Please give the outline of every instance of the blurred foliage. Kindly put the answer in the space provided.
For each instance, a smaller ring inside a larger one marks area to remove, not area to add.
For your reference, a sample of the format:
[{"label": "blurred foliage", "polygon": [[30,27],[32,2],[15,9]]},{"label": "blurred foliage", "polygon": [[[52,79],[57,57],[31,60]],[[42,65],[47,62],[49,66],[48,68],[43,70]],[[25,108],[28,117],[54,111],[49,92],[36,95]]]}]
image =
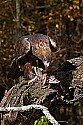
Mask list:
[{"label": "blurred foliage", "polygon": [[[82,13],[83,9],[83,0],[37,0],[20,0],[21,8],[20,12],[21,24],[21,29],[22,35],[28,34],[41,33],[46,34],[52,37],[56,42],[58,47],[60,51],[52,54],[53,56],[54,65],[53,68],[54,68],[67,59],[68,59],[82,55],[83,55],[83,17]],[[11,61],[15,55],[14,47],[16,39],[17,40],[18,39],[17,26],[18,21],[16,17],[16,1],[14,0],[0,0],[0,89],[2,89],[4,93],[4,88],[9,89],[7,85],[7,73],[8,73],[11,62]],[[1,100],[1,96],[0,98]]]},{"label": "blurred foliage", "polygon": [[[35,0],[35,3],[34,0],[20,0],[21,8],[20,13],[21,21],[21,25],[22,35],[29,34],[37,33],[41,33],[46,34],[50,36],[56,41],[57,45],[60,49],[68,48],[69,49],[68,52],[59,53],[57,56],[61,58],[60,59],[64,61],[68,58],[70,58],[74,56],[78,56],[79,54],[83,54],[82,46],[83,44],[83,27],[82,29],[83,23],[83,19],[81,11],[81,10],[83,7],[81,9],[80,6],[79,0]],[[4,82],[4,80],[6,79],[7,71],[8,73],[10,63],[14,55],[15,55],[14,48],[15,41],[18,39],[17,26],[18,21],[16,17],[16,1],[8,0],[1,0],[0,3],[0,58],[1,56],[0,63],[1,64],[0,69],[1,75],[0,82]],[[71,50],[72,54],[69,54]],[[57,57],[56,58],[54,54],[55,61]],[[77,22],[78,19],[78,24]],[[4,77],[5,75],[5,79]]]}]

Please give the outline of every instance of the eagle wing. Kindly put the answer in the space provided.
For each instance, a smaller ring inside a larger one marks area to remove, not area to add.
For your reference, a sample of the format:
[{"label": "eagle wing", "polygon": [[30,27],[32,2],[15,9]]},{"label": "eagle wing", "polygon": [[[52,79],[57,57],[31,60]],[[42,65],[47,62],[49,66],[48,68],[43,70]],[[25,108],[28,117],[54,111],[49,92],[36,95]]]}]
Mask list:
[{"label": "eagle wing", "polygon": [[19,57],[17,58],[20,58],[26,55],[30,50],[31,45],[27,38],[20,38],[17,42],[15,46],[17,56]]}]

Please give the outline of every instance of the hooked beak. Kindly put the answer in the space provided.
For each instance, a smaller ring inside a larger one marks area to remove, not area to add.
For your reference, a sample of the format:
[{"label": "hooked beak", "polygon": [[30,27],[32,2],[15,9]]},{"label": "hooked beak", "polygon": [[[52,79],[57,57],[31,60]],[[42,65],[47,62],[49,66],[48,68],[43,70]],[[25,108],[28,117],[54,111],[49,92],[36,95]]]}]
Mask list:
[{"label": "hooked beak", "polygon": [[49,67],[49,63],[46,61],[43,62],[45,66],[45,70],[46,69]]}]

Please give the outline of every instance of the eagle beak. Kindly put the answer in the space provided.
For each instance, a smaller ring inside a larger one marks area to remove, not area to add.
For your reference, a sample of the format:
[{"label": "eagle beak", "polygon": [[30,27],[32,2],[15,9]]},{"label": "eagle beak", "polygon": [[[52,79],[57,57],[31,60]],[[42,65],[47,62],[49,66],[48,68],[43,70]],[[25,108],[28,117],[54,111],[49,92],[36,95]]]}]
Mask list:
[{"label": "eagle beak", "polygon": [[46,61],[43,62],[45,66],[45,70],[46,69],[49,67],[49,63]]}]

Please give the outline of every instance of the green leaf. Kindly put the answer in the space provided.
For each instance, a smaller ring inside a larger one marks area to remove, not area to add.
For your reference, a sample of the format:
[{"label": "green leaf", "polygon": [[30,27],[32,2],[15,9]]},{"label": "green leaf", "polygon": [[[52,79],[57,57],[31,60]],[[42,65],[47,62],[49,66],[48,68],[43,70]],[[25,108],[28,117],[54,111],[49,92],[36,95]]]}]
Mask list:
[{"label": "green leaf", "polygon": [[75,101],[74,106],[76,106],[81,102],[77,101],[79,102],[76,102]]},{"label": "green leaf", "polygon": [[48,125],[48,121],[46,117],[44,116],[41,117],[33,123],[35,124],[33,125]]},{"label": "green leaf", "polygon": [[37,119],[34,123],[34,125],[38,125],[38,121]]}]

